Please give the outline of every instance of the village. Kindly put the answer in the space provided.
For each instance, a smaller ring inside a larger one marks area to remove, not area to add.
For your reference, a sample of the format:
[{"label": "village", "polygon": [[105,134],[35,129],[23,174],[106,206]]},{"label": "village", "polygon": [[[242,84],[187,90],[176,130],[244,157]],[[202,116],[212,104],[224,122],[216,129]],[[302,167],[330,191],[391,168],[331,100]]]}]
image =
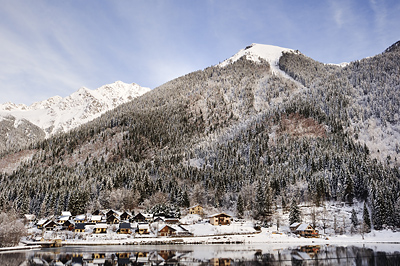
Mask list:
[{"label": "village", "polygon": [[[256,221],[250,221],[242,219],[237,219],[223,212],[210,215],[205,215],[202,205],[196,205],[185,210],[185,215],[180,218],[170,217],[139,212],[135,215],[128,211],[104,210],[97,210],[91,213],[77,215],[73,216],[70,211],[64,211],[58,216],[49,217],[45,219],[36,220],[34,215],[24,215],[28,229],[28,235],[25,240],[25,243],[35,243],[44,246],[60,246],[64,244],[79,244],[96,243],[100,241],[117,242],[129,243],[130,239],[132,244],[150,244],[155,242],[148,240],[156,238],[172,239],[190,237],[218,236],[248,234],[257,234],[261,232],[261,228]],[[313,238],[319,238],[318,230],[314,229],[311,225],[304,223],[294,223],[289,227],[291,232],[286,232],[300,237]],[[164,244],[172,242],[164,240]],[[273,232],[276,234],[282,234],[282,232]],[[158,245],[163,242],[157,240]]]}]

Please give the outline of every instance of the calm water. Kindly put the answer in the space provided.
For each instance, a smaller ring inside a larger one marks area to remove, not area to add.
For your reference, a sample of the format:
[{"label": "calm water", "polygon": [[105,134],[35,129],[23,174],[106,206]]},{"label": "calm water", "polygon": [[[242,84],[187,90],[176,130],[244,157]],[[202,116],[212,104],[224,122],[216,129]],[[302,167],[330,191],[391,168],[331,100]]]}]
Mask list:
[{"label": "calm water", "polygon": [[0,253],[0,265],[118,265],[400,265],[400,245],[346,246],[348,247],[320,245],[308,246],[292,246],[276,244],[269,245],[185,245],[163,246],[99,246],[55,248],[31,251],[8,253]]}]

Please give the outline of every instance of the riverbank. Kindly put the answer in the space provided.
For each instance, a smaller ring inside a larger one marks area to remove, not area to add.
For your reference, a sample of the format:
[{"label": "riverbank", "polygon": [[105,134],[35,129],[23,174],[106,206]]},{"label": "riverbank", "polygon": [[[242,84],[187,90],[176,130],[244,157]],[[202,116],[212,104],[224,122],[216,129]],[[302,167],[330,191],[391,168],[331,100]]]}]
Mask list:
[{"label": "riverbank", "polygon": [[205,245],[222,244],[275,244],[280,243],[284,244],[313,245],[339,245],[362,244],[391,244],[396,245],[397,250],[400,250],[400,232],[384,231],[374,231],[363,236],[359,235],[348,235],[326,236],[322,236],[319,238],[308,238],[298,237],[297,235],[281,233],[280,235],[268,229],[264,228],[259,233],[229,235],[207,236],[177,237],[158,237],[134,238],[119,240],[104,240],[100,239],[84,240],[72,240],[62,241],[62,244],[68,246],[106,245],[192,245],[201,244]]}]

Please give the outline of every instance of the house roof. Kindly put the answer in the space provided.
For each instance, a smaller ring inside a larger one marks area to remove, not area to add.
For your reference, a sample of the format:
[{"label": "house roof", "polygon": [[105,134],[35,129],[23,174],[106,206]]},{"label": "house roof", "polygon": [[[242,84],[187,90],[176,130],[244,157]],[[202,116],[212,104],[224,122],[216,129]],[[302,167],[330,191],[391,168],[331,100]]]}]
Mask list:
[{"label": "house roof", "polygon": [[290,227],[296,227],[300,225],[302,223],[296,222],[292,224],[291,223]]},{"label": "house roof", "polygon": [[36,216],[33,214],[26,214],[24,215],[27,220],[34,220]]},{"label": "house roof", "polygon": [[203,207],[199,204],[195,205],[188,208],[190,209],[200,206],[198,207]]},{"label": "house roof", "polygon": [[100,224],[96,224],[95,228],[108,228],[107,224],[106,224],[98,223]]},{"label": "house roof", "polygon": [[79,230],[85,229],[85,224],[81,223],[79,223],[75,225],[75,229],[81,229]]},{"label": "house roof", "polygon": [[210,218],[213,217],[223,216],[224,217],[231,217],[231,216],[225,213],[219,213],[209,216]]},{"label": "house roof", "polygon": [[166,226],[169,230],[173,231],[177,231],[174,227],[167,225],[162,226],[164,227],[160,227],[162,228],[157,231],[162,231]]},{"label": "house roof", "polygon": [[70,216],[61,216],[57,219],[60,221],[65,221],[69,220]]},{"label": "house roof", "polygon": [[308,229],[308,227],[312,227],[310,225],[305,223],[301,223],[296,230],[297,231],[302,231],[311,230],[313,229]]},{"label": "house roof", "polygon": [[76,221],[81,221],[86,219],[86,215],[82,214],[83,215],[77,215],[75,218]]},{"label": "house roof", "polygon": [[98,221],[102,220],[102,216],[100,215],[93,215],[91,218],[92,221]]},{"label": "house roof", "polygon": [[37,223],[37,225],[43,225],[49,220],[45,219],[40,219]]},{"label": "house roof", "polygon": [[138,224],[138,229],[149,229],[149,224],[145,223],[143,224]]},{"label": "house roof", "polygon": [[120,223],[119,226],[120,229],[131,229],[131,227],[130,223]]},{"label": "house roof", "polygon": [[61,214],[61,216],[72,216],[71,212],[69,211],[62,211]]}]

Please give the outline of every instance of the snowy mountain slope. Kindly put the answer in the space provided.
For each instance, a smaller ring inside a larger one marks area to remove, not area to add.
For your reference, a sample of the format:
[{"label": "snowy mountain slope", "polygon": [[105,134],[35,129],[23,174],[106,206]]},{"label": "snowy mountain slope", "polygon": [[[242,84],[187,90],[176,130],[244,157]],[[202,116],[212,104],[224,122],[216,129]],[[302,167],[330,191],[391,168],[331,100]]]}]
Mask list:
[{"label": "snowy mountain slope", "polygon": [[8,103],[0,105],[0,117],[14,117],[17,122],[25,119],[35,125],[44,130],[46,137],[59,132],[66,132],[99,116],[104,113],[149,91],[151,89],[142,87],[136,84],[128,84],[118,81],[114,83],[102,86],[96,90],[91,90],[83,87],[69,96],[63,98],[59,96],[52,97],[41,102],[37,102],[29,106],[23,105],[16,105],[12,103]]},{"label": "snowy mountain slope", "polygon": [[292,49],[279,47],[278,46],[259,44],[254,43],[241,50],[230,58],[222,62],[217,66],[224,67],[228,65],[235,62],[245,55],[247,60],[249,60],[259,63],[261,58],[266,61],[270,64],[272,72],[276,74],[277,73],[281,73],[286,74],[280,70],[278,64],[279,64],[279,60],[283,53],[285,52],[300,53]]}]

